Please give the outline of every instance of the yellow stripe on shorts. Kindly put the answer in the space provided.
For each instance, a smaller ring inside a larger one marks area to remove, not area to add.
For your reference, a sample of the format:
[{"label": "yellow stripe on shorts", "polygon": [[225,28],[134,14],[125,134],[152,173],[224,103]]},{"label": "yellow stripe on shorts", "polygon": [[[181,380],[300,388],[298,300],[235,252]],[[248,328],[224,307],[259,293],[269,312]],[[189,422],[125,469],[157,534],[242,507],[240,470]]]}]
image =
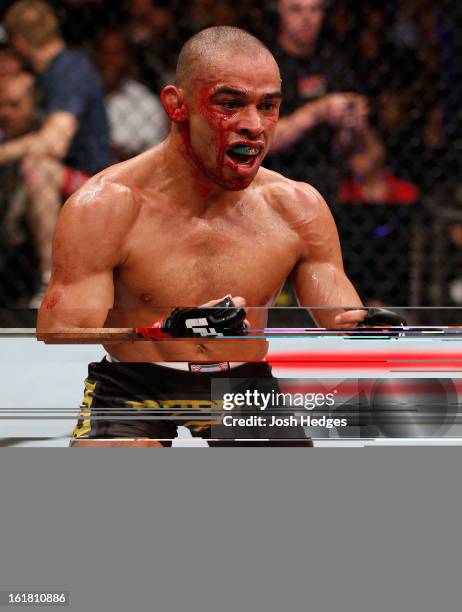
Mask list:
[{"label": "yellow stripe on shorts", "polygon": [[97,384],[86,379],[84,384],[85,384],[84,396],[78,417],[78,422],[73,431],[73,438],[81,438],[87,435],[91,429],[91,408],[94,397],[93,394]]}]

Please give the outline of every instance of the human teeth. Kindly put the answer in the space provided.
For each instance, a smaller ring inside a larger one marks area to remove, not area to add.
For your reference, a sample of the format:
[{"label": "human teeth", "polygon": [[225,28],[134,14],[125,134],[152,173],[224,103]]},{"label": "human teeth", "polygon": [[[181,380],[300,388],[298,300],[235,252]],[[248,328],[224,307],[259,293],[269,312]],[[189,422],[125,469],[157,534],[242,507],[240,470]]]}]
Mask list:
[{"label": "human teeth", "polygon": [[232,151],[239,154],[255,156],[259,154],[259,149],[257,148],[252,148],[247,146],[241,145],[237,145],[233,147],[232,147],[231,151]]}]

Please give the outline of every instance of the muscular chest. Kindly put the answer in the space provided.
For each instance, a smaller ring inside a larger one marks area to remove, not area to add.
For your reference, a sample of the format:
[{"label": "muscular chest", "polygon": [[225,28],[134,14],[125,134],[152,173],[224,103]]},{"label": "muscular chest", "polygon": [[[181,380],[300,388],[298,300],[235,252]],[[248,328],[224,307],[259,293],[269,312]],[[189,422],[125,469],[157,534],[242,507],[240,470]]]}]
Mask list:
[{"label": "muscular chest", "polygon": [[133,245],[126,269],[121,272],[120,280],[133,298],[139,297],[163,305],[199,304],[229,293],[246,297],[248,304],[265,304],[279,288],[294,265],[295,240],[290,231],[269,215],[257,220],[235,215],[229,218],[221,217],[208,219],[194,218],[187,221],[171,218],[159,224],[144,223],[139,229],[137,238]]}]

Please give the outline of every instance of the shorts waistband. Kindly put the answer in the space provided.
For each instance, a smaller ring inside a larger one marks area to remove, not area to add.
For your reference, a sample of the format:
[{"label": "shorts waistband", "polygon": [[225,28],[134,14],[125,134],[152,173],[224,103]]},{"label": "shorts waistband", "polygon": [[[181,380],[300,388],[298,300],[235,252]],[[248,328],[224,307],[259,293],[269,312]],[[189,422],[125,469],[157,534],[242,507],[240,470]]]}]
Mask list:
[{"label": "shorts waistband", "polygon": [[[151,362],[155,365],[171,369],[189,372],[203,373],[216,372],[221,372],[240,367],[248,362],[218,362],[214,363],[200,362]],[[107,354],[107,360],[110,362],[117,363],[120,361],[108,353]]]}]

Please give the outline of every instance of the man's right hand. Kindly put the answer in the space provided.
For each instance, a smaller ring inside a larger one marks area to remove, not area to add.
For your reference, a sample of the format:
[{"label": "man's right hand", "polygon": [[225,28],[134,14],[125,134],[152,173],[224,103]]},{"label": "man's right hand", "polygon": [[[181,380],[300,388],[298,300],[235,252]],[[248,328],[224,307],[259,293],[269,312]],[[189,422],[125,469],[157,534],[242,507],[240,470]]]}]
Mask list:
[{"label": "man's right hand", "polygon": [[321,116],[325,122],[333,127],[341,129],[361,129],[365,124],[369,111],[368,99],[363,96],[353,93],[332,93],[325,96],[318,101]]},{"label": "man's right hand", "polygon": [[168,317],[147,328],[136,328],[136,331],[144,337],[159,340],[171,338],[205,338],[241,335],[245,335],[248,325],[244,308],[245,302],[243,298],[237,297],[233,300],[232,296],[228,295],[218,300],[213,300],[198,307],[174,309]]}]

